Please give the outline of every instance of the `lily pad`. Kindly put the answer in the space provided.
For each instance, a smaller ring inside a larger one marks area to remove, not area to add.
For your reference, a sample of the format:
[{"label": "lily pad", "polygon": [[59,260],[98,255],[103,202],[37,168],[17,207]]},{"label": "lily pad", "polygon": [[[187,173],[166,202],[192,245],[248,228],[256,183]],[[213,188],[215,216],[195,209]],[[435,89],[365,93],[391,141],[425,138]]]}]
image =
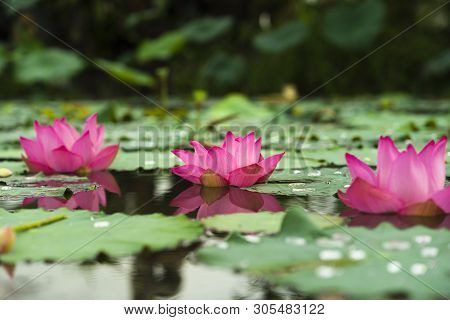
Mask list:
[{"label": "lily pad", "polygon": [[274,236],[261,238],[258,242],[250,242],[238,235],[234,235],[228,242],[228,247],[205,247],[198,251],[199,260],[210,265],[239,270],[260,277],[274,284],[292,288],[307,294],[337,293],[354,298],[377,298],[404,293],[410,298],[447,298],[450,293],[449,278],[450,268],[447,263],[450,256],[447,230],[430,230],[419,226],[405,230],[399,230],[388,224],[382,224],[377,229],[353,228],[339,226],[323,229],[310,222],[306,213],[300,208],[293,208],[288,211],[281,232]]},{"label": "lily pad", "polygon": [[273,233],[277,233],[280,229],[285,213],[260,212],[258,213],[238,213],[226,215],[218,215],[208,218],[202,220],[202,223],[206,228],[224,232],[237,232],[252,233],[256,232]]},{"label": "lily pad", "polygon": [[319,168],[317,169],[309,169],[289,171],[274,172],[270,178],[268,183],[262,184],[257,184],[245,189],[247,190],[257,192],[267,193],[290,196],[310,195],[319,196],[333,195],[340,189],[342,189],[351,182],[347,168]]},{"label": "lily pad", "polygon": [[[127,256],[138,252],[145,248],[155,251],[170,249],[196,241],[203,232],[200,222],[188,219],[184,216],[168,217],[158,214],[132,216],[119,213],[110,215],[85,211],[70,211],[66,209],[60,209],[52,213],[64,213],[67,217],[66,219],[44,226],[19,233],[13,249],[8,253],[0,256],[2,262],[13,263],[24,261],[80,261],[93,259],[100,254],[105,254],[111,257]],[[41,218],[43,214],[50,215],[41,209],[23,210],[13,213],[0,210],[0,226],[8,225],[13,226],[34,221]]]},{"label": "lily pad", "polygon": [[53,197],[69,197],[77,192],[95,190],[98,186],[96,183],[90,182],[86,177],[66,176],[62,175],[46,176],[39,174],[32,176],[23,176],[13,175],[7,178],[1,178],[0,180],[4,185],[0,187],[1,188],[0,201],[15,201],[22,200],[26,198]]}]

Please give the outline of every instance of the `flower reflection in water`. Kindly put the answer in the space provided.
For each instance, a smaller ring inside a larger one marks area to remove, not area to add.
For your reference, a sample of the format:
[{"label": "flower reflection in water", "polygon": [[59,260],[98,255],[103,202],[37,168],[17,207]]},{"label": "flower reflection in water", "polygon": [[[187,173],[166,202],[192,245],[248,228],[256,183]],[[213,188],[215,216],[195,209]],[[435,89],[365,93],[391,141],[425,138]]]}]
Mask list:
[{"label": "flower reflection in water", "polygon": [[273,195],[252,192],[233,187],[213,188],[209,188],[198,185],[194,185],[181,193],[170,202],[171,207],[179,207],[174,214],[186,214],[198,210],[196,219],[200,219],[220,214],[247,213],[253,213],[263,211],[277,212],[284,211],[277,199]]},{"label": "flower reflection in water", "polygon": [[349,219],[348,226],[375,228],[381,224],[387,222],[400,229],[408,228],[420,225],[433,229],[444,228],[450,230],[450,215],[420,216],[413,216],[393,214],[366,214],[354,209],[349,208],[344,211],[341,216]]},{"label": "flower reflection in water", "polygon": [[[100,211],[100,206],[106,207],[106,191],[120,195],[121,193],[120,188],[112,174],[106,171],[99,171],[97,172],[93,172],[88,175],[89,182],[94,182],[100,186],[94,190],[84,191],[78,192],[74,194],[68,199],[61,197],[49,197],[29,198],[23,199],[23,207],[37,201],[37,205],[39,208],[43,208],[47,210],[52,210],[64,207],[73,210],[78,208],[96,212]],[[57,187],[61,185],[61,182],[55,181],[52,183],[45,182],[47,186]]]}]

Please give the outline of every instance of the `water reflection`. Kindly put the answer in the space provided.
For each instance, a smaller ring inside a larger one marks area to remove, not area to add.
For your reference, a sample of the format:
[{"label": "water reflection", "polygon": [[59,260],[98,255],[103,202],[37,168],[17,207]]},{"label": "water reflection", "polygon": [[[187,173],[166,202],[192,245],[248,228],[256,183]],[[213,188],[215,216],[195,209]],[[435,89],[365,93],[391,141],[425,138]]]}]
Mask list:
[{"label": "water reflection", "polygon": [[167,299],[176,295],[180,290],[182,279],[180,270],[185,260],[186,255],[193,250],[191,248],[182,248],[174,250],[153,253],[149,252],[143,252],[137,255],[134,260],[133,268],[131,278],[132,276],[133,299],[145,300],[158,299]]},{"label": "water reflection", "polygon": [[232,187],[214,188],[210,188],[194,185],[182,192],[170,202],[170,206],[179,208],[175,212],[175,214],[184,214],[197,211],[197,219],[201,219],[219,214],[246,213],[251,213],[263,211],[278,212],[284,210],[276,198],[270,194],[256,193]]},{"label": "water reflection", "polygon": [[[49,197],[27,198],[24,199],[22,205],[24,206],[28,206],[36,202],[38,207],[48,210],[52,210],[64,207],[73,210],[78,208],[95,212],[100,211],[100,207],[105,207],[107,204],[106,191],[108,191],[119,196],[121,195],[120,187],[112,174],[106,171],[91,172],[88,176],[89,181],[96,183],[99,187],[94,190],[85,191],[81,191],[74,194],[68,199],[61,197]],[[46,181],[44,185],[52,187],[57,187],[61,186],[63,182],[59,181]]]},{"label": "water reflection", "polygon": [[362,213],[354,209],[347,209],[340,215],[349,218],[348,226],[360,226],[370,228],[376,228],[380,224],[386,222],[391,224],[400,229],[408,228],[419,225],[434,229],[441,228],[450,229],[450,215],[421,216],[413,216],[394,214],[370,214]]}]

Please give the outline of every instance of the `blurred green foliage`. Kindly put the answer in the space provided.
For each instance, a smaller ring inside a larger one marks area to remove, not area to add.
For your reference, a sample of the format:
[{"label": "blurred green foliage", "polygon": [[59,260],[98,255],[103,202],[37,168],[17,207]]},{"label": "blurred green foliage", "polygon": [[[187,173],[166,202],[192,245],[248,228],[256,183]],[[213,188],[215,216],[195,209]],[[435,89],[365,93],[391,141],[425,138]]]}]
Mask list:
[{"label": "blurred green foliage", "polygon": [[[190,96],[193,90],[204,89],[212,96],[237,91],[253,95],[279,92],[285,84],[294,84],[301,97],[334,78],[316,93],[330,96],[366,93],[405,92],[430,96],[447,96],[450,92],[449,15],[448,6],[426,16],[442,4],[442,0],[389,1],[381,0],[249,0],[244,3],[237,0],[197,1],[165,0],[148,1],[140,0],[119,1],[95,0],[90,1],[72,0],[6,0],[10,7],[0,3],[0,98],[35,97],[84,97],[107,98],[133,94],[121,81],[137,87],[145,94],[161,94],[161,89],[177,96]],[[155,71],[162,67],[171,71],[168,77],[161,85]],[[366,55],[370,56],[340,76],[334,77]],[[390,40],[416,23],[414,27],[391,42]],[[386,42],[390,42],[374,54],[369,53]],[[70,48],[78,49],[85,57]]]}]

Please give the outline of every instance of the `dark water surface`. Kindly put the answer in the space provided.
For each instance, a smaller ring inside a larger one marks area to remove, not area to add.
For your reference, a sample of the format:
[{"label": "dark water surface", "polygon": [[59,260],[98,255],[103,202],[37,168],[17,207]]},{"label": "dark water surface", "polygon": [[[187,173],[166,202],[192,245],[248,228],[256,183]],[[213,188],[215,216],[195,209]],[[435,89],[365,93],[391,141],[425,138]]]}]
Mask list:
[{"label": "dark water surface", "polygon": [[[15,265],[0,265],[0,297],[12,299],[240,299],[303,298],[299,294],[270,287],[264,282],[225,270],[209,267],[196,263],[192,252],[196,249],[196,245],[189,247],[155,253],[145,252],[135,256],[113,260],[101,256],[97,262],[81,264],[71,263],[64,264],[22,263]],[[349,217],[349,225],[374,227],[383,221],[388,221],[400,228],[421,224],[430,227],[441,227],[449,222],[445,217],[425,218],[413,218],[385,215],[364,215],[347,210],[336,197],[330,196],[285,197],[254,193],[234,188],[223,188],[203,189],[164,172],[157,174],[145,174],[134,172],[115,172],[96,175],[92,179],[102,187],[96,190],[75,194],[70,199],[54,198],[27,199],[22,202],[4,204],[10,209],[19,208],[25,203],[25,207],[53,209],[64,206],[73,209],[102,210],[108,214],[119,212],[130,214],[146,214],[158,212],[166,215],[187,214],[192,218],[203,218],[218,214],[231,214],[235,212],[281,211],[291,206],[297,205],[326,214],[339,214]]]}]

